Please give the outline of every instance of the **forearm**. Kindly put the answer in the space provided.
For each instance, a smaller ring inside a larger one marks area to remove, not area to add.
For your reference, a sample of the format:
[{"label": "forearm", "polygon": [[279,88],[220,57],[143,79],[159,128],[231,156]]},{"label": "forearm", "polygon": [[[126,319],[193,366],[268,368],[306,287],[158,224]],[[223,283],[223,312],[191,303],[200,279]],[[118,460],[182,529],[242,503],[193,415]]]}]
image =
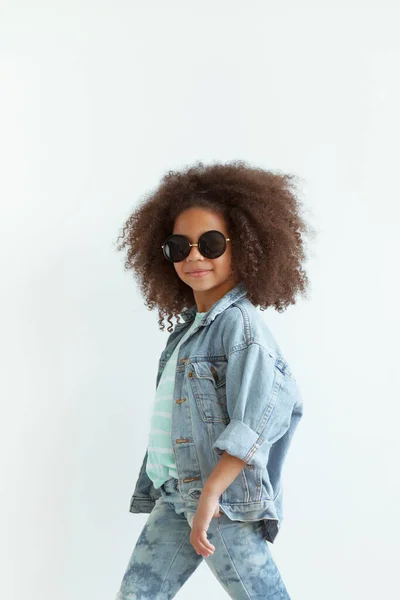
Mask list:
[{"label": "forearm", "polygon": [[203,495],[211,496],[218,498],[234,480],[247,463],[236,457],[229,454],[224,451],[219,460],[207,479],[202,492]]}]

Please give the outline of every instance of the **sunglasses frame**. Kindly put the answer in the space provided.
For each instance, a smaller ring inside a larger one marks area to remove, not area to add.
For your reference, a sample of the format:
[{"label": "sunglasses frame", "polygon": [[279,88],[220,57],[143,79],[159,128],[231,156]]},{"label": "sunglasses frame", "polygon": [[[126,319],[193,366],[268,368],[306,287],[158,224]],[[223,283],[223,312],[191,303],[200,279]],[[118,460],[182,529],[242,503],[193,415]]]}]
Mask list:
[{"label": "sunglasses frame", "polygon": [[[170,234],[166,239],[164,243],[161,247],[162,248],[164,257],[171,263],[177,262],[181,262],[187,258],[190,254],[191,248],[193,246],[198,246],[199,243],[190,243],[188,237],[182,234]],[[189,245],[189,251],[185,257],[179,261],[172,261],[165,255],[164,247],[170,237],[178,235],[186,239]],[[226,242],[231,241],[231,238],[226,238],[222,232],[218,230],[209,230],[200,235],[198,239],[198,242],[201,238],[204,235],[211,232],[217,232],[223,236],[225,240],[225,248],[223,252],[219,256],[214,258],[218,258],[224,254],[227,248]],[[199,252],[204,256],[210,260],[214,260],[214,259],[207,257],[203,254],[199,247]]]}]

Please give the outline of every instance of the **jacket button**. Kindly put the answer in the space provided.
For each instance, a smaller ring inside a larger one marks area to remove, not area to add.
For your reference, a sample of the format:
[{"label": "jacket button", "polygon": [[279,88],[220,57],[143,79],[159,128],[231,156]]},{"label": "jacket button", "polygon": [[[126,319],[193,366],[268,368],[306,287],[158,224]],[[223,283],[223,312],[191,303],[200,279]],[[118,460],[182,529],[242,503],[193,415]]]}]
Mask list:
[{"label": "jacket button", "polygon": [[189,372],[188,375],[191,379],[193,376],[193,372]]},{"label": "jacket button", "polygon": [[187,359],[186,358],[182,358],[181,360],[180,358],[180,363],[182,364],[186,362]]},{"label": "jacket button", "polygon": [[177,439],[175,440],[177,444],[178,443],[190,442],[190,439],[186,438],[184,439]]},{"label": "jacket button", "polygon": [[179,404],[182,403],[188,399],[186,398],[180,398],[182,399],[177,399],[176,402],[177,403]]}]

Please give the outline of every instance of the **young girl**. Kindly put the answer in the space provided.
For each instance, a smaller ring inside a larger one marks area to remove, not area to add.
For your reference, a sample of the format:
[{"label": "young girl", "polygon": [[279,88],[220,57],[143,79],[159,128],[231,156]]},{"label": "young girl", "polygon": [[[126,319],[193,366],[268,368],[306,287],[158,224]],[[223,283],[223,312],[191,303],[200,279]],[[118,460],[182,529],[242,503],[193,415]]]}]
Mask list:
[{"label": "young girl", "polygon": [[[292,185],[294,177],[250,166],[241,160],[223,164],[196,164],[183,170],[167,172],[157,189],[141,202],[125,224],[118,249],[128,248],[125,268],[134,270],[149,309],[158,306],[160,330],[164,329],[163,319],[167,316],[169,337],[160,357],[147,446],[130,505],[132,513],[150,513],[135,546],[117,595],[117,600],[168,600],[174,596],[204,559],[231,599],[290,599],[267,542],[274,543],[282,522],[282,466],[295,430],[303,414],[303,402],[295,378],[281,349],[258,311],[273,305],[280,313],[295,302],[296,293],[306,294],[308,279],[301,265],[305,257],[303,235],[312,231],[301,216],[300,203]],[[171,318],[175,316],[177,321],[173,328]]]}]

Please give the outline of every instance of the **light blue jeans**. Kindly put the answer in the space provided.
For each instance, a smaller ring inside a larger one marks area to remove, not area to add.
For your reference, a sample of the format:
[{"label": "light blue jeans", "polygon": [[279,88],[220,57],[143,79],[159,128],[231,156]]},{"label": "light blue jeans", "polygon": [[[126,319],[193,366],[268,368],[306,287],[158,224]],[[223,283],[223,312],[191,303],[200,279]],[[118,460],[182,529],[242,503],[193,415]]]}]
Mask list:
[{"label": "light blue jeans", "polygon": [[196,552],[190,542],[191,523],[197,506],[197,501],[190,502],[183,501],[180,496],[176,479],[170,478],[161,487],[161,496],[156,502],[139,536],[122,580],[121,586],[115,600],[168,600],[173,598],[196,569],[204,560],[231,599],[239,600],[290,600],[290,597],[271,555],[268,543],[263,537],[263,521],[246,522],[230,520],[224,513],[212,519],[206,536],[215,547],[215,552],[206,558]]}]

